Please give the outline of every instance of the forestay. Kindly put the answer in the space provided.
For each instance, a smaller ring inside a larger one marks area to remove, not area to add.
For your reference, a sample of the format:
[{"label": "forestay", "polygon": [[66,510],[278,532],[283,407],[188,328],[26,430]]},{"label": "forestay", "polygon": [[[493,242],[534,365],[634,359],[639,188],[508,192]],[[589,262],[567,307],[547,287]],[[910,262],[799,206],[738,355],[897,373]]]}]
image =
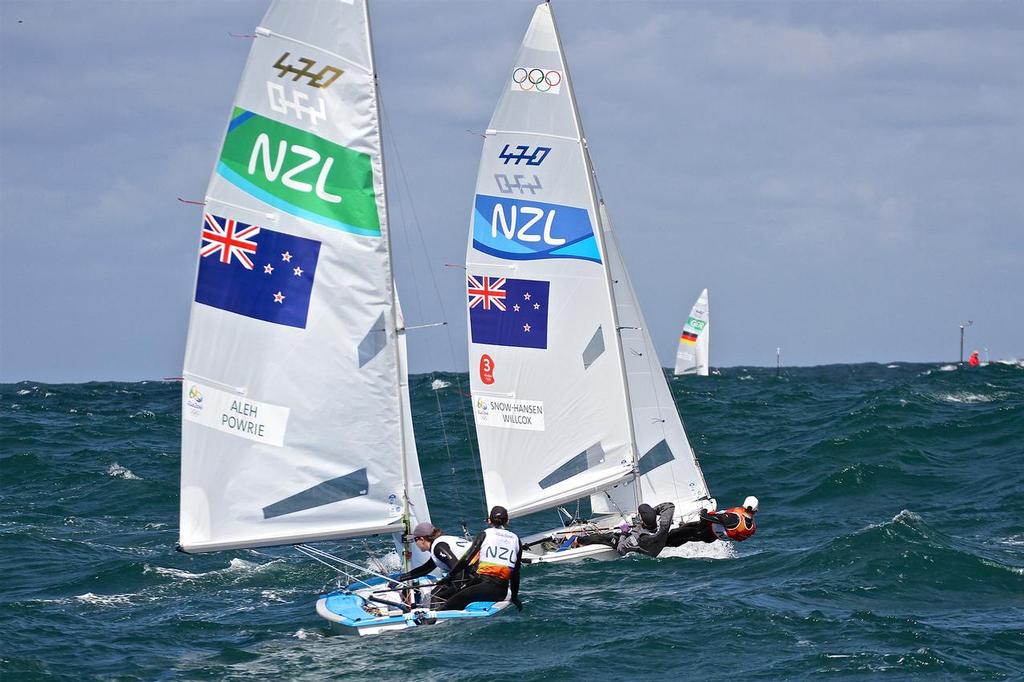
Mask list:
[{"label": "forestay", "polygon": [[275,2],[257,31],[208,191],[184,368],[180,544],[188,552],[291,543],[403,530],[407,485],[413,523],[428,518],[411,430],[404,353],[391,269],[376,90],[367,11],[362,0],[308,0],[302,3]]},{"label": "forestay", "polygon": [[674,375],[691,374],[707,376],[709,372],[709,342],[710,334],[708,290],[705,288],[693,306],[687,319],[680,337],[677,353]]},{"label": "forestay", "polygon": [[488,504],[504,504],[515,517],[603,490],[632,476],[635,457],[623,368],[597,206],[569,75],[548,4],[538,6],[515,61],[510,68],[484,142],[476,188],[467,253],[467,296],[472,397]]},{"label": "forestay", "polygon": [[626,366],[631,409],[638,454],[637,468],[640,474],[636,482],[628,481],[613,490],[591,496],[592,508],[595,513],[625,512],[634,509],[637,500],[653,505],[671,501],[676,505],[676,516],[683,516],[705,506],[698,502],[709,498],[708,489],[698,462],[689,443],[648,330],[639,304],[623,261],[603,203],[601,209],[609,267],[613,279],[624,361]]}]

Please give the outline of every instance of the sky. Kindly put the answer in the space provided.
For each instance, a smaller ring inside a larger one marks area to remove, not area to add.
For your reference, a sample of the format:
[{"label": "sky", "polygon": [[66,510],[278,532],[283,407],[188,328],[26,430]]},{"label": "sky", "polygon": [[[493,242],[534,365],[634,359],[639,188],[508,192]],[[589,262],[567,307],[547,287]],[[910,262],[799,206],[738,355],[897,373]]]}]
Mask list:
[{"label": "sky", "polygon": [[[1024,355],[1024,2],[628,2],[556,0],[554,6],[599,182],[662,364],[671,366],[684,317],[703,287],[710,288],[713,366],[774,365],[777,346],[786,365],[959,359],[959,325],[971,318],[966,349],[987,348],[992,359]],[[200,1],[2,0],[0,18],[0,381],[141,380],[181,375],[202,210],[177,200],[203,198],[250,45],[248,38],[269,4],[262,0]],[[464,272],[444,264],[462,264],[483,132],[533,11],[535,2],[374,0],[371,7],[385,121],[385,153],[397,276],[408,325],[449,322],[408,335],[412,372],[466,368]]]}]

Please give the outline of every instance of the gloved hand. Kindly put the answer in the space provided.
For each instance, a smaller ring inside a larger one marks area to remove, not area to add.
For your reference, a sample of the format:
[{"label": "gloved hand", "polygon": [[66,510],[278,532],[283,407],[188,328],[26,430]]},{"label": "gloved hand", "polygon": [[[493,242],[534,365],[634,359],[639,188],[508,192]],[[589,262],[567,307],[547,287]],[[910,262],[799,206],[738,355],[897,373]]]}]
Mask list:
[{"label": "gloved hand", "polygon": [[521,600],[517,598],[519,597],[515,597],[511,599],[511,603],[516,606],[516,607],[520,613],[523,609],[523,606]]}]

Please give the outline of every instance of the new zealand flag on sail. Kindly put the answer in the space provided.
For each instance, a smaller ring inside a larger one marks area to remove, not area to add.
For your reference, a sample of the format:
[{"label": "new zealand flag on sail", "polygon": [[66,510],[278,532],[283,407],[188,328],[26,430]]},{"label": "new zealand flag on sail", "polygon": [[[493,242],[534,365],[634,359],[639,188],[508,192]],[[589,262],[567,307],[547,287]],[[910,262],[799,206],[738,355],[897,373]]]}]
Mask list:
[{"label": "new zealand flag on sail", "polygon": [[319,242],[205,213],[195,300],[200,303],[267,322],[301,328],[305,328],[320,246]]},{"label": "new zealand flag on sail", "polygon": [[543,349],[547,348],[548,304],[550,283],[545,281],[524,280],[496,277],[467,275],[467,291],[472,343]]}]

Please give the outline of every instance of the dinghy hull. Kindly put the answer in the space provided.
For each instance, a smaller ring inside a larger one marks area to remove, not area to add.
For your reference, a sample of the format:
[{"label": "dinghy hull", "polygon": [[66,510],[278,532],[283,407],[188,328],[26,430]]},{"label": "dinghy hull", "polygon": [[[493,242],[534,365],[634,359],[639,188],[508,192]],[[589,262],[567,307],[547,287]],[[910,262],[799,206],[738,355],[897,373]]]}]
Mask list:
[{"label": "dinghy hull", "polygon": [[358,636],[370,636],[385,632],[457,621],[478,620],[500,614],[510,605],[510,601],[490,602],[473,602],[464,609],[456,611],[436,610],[427,607],[432,581],[422,581],[414,590],[413,606],[404,606],[401,591],[388,589],[381,578],[375,578],[364,583],[354,584],[320,597],[316,604],[317,614],[335,626],[335,631],[344,634]]}]

